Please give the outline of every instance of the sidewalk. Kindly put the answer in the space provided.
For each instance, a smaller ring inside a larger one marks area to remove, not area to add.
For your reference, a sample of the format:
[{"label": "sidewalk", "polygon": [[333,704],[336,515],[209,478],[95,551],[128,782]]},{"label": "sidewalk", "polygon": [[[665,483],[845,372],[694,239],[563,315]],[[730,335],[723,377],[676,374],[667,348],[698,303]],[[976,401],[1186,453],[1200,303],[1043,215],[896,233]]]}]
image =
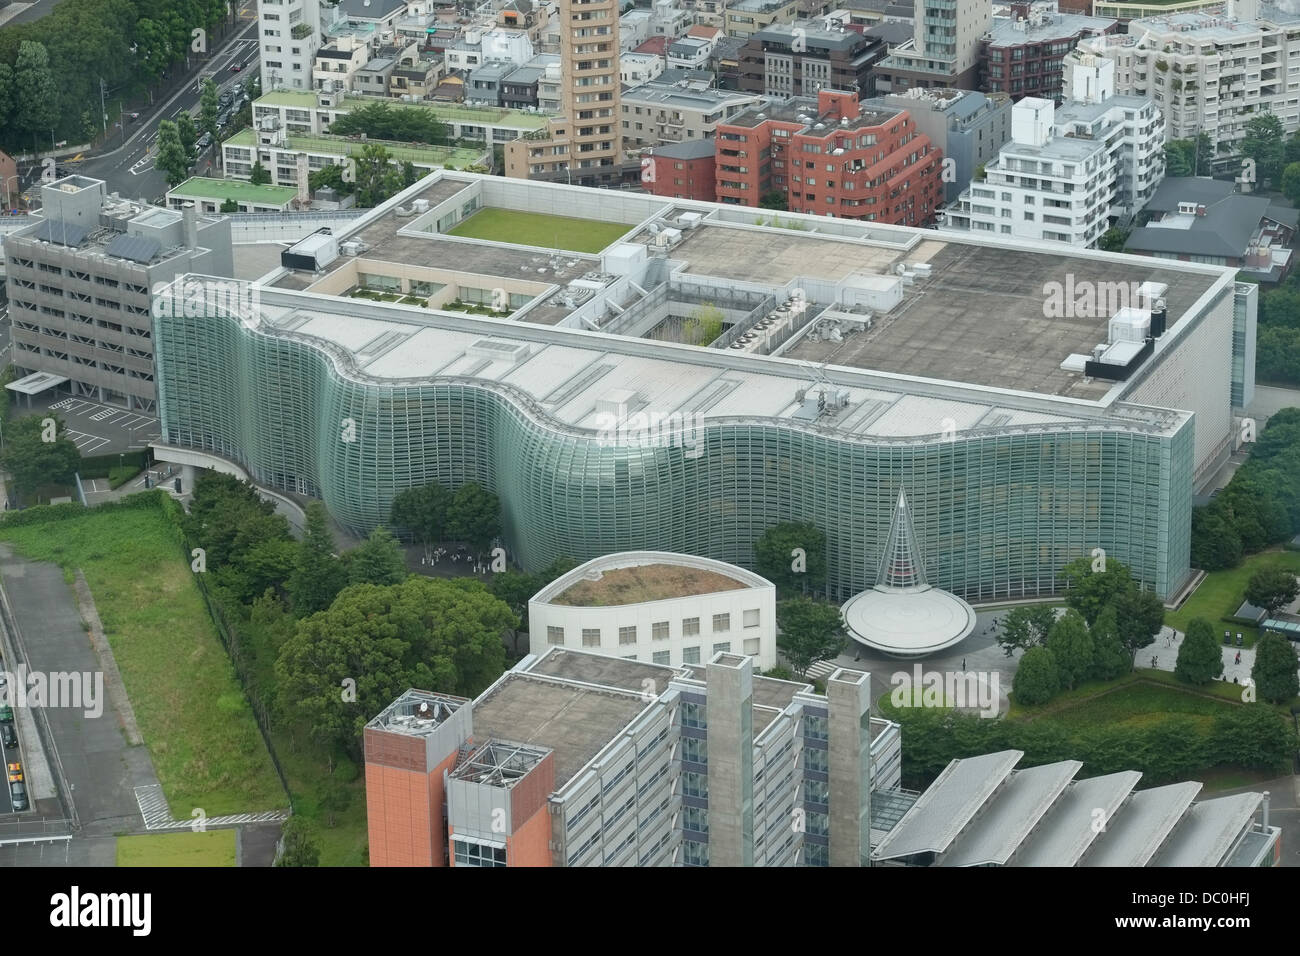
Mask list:
[{"label": "sidewalk", "polygon": [[[1136,656],[1136,667],[1174,671],[1179,649],[1184,638],[1184,634],[1166,626],[1153,644],[1139,650]],[[1255,649],[1251,647],[1236,648],[1235,643],[1231,646],[1221,644],[1221,652],[1224,663],[1223,681],[1243,684],[1250,678],[1255,658]],[[1237,652],[1241,654],[1240,663],[1236,663]]]}]

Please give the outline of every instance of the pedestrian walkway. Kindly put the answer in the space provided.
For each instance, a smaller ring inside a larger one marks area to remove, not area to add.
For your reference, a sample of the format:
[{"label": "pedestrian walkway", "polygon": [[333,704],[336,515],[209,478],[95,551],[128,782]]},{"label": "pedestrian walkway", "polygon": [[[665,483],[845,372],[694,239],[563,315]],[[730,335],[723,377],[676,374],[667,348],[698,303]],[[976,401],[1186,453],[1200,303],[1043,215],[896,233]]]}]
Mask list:
[{"label": "pedestrian walkway", "polygon": [[147,830],[173,830],[190,829],[198,825],[200,829],[218,828],[244,824],[282,822],[288,818],[287,810],[208,817],[195,816],[189,820],[176,820],[172,816],[161,785],[149,785],[135,788],[135,795]]},{"label": "pedestrian walkway", "polygon": [[[1166,625],[1154,643],[1138,650],[1135,667],[1174,672],[1179,650],[1186,635]],[[1251,647],[1237,647],[1233,645],[1221,645],[1221,653],[1224,664],[1223,681],[1245,684],[1250,678],[1255,658],[1255,649]]]},{"label": "pedestrian walkway", "polygon": [[805,677],[811,680],[825,680],[833,673],[842,666],[836,659],[829,661],[820,661],[815,663],[809,667]]}]

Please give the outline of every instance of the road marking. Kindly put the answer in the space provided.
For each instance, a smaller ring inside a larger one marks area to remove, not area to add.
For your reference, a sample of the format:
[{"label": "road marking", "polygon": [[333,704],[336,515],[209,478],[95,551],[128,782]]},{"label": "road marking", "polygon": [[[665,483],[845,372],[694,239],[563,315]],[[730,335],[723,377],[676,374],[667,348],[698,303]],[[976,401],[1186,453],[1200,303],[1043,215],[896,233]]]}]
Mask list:
[{"label": "road marking", "polygon": [[114,415],[115,414],[111,409],[106,409],[90,416],[90,420],[95,421],[101,421]]},{"label": "road marking", "polygon": [[[194,820],[176,820],[172,816],[161,785],[150,785],[133,789],[147,830],[192,828]],[[279,822],[288,819],[288,811],[268,811],[257,813],[246,813],[204,818],[205,827],[219,827],[250,823]]]}]

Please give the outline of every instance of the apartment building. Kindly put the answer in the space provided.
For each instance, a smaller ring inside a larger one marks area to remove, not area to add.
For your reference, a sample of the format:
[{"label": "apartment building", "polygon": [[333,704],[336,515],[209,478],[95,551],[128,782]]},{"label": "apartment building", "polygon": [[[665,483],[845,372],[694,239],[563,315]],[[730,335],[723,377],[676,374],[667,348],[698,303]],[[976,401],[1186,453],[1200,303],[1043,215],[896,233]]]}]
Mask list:
[{"label": "apartment building", "polygon": [[316,51],[312,76],[314,90],[353,90],[353,76],[369,62],[372,48],[367,37],[355,35],[347,35],[331,40]]},{"label": "apartment building", "polygon": [[875,87],[872,69],[887,55],[887,45],[880,39],[837,25],[827,26],[822,20],[772,25],[756,32],[747,40],[740,53],[740,90],[776,96],[815,96],[822,89],[852,90],[864,97],[874,95]]},{"label": "apartment building", "polygon": [[65,387],[73,394],[132,409],[152,411],[156,405],[152,304],[153,288],[187,273],[229,277],[233,271],[230,222],[225,216],[200,216],[192,203],[177,212],[108,195],[105,182],[78,175],[41,186],[39,222],[5,236],[4,251],[12,330],[13,362],[20,374],[47,373],[50,385]]},{"label": "apartment building", "polygon": [[277,89],[310,90],[314,87],[317,53],[323,43],[323,33],[326,28],[345,19],[342,5],[327,3],[322,0],[258,0],[257,9],[260,65],[263,88],[268,91]]},{"label": "apartment building", "polygon": [[752,206],[770,191],[785,194],[788,211],[902,225],[925,225],[931,221],[942,199],[941,157],[938,149],[916,129],[907,111],[890,107],[863,109],[855,92],[823,91],[815,98],[795,98],[746,112],[718,128],[716,161],[717,201]]},{"label": "apartment building", "polygon": [[1165,136],[1160,116],[1150,99],[1113,94],[1114,63],[1104,60],[1074,65],[1068,75],[1068,102],[1058,109],[1052,101],[1026,97],[1013,106],[1011,141],[1004,145],[997,159],[986,164],[984,180],[975,182],[946,213],[943,225],[1029,239],[1058,241],[1093,247],[1114,220],[1131,221],[1146,205],[1163,177]]},{"label": "apartment building", "polygon": [[980,41],[991,28],[992,8],[988,0],[916,0],[913,37],[891,51],[877,67],[877,90],[881,92],[898,92],[915,87],[951,87],[965,89],[978,89]]},{"label": "apartment building", "polygon": [[563,117],[549,121],[545,130],[506,145],[506,175],[515,178],[558,178],[584,185],[612,184],[621,181],[623,152],[618,126],[620,121],[619,42],[619,0],[559,0],[558,13],[561,29],[561,94]]},{"label": "apartment building", "polygon": [[884,106],[906,110],[918,132],[926,136],[943,157],[943,202],[954,202],[969,184],[978,168],[996,158],[1001,147],[1010,139],[1012,102],[1006,94],[986,95],[980,92],[938,88],[912,88],[903,93],[891,94],[863,104],[869,107]]},{"label": "apartment building", "polygon": [[416,690],[404,693],[366,725],[364,733],[370,861],[375,866],[861,866],[871,859],[871,794],[897,790],[902,769],[899,725],[869,716],[869,675],[841,668],[827,678],[825,695],[808,684],[760,677],[748,657],[719,651],[702,664],[668,667],[556,647],[526,658],[474,700]]},{"label": "apartment building", "polygon": [[665,68],[665,58],[656,55],[628,51],[622,53],[619,58],[619,73],[620,81],[623,86],[636,86],[654,79],[663,73]]},{"label": "apartment building", "polygon": [[729,36],[741,39],[747,39],[759,31],[776,23],[792,22],[798,15],[799,0],[735,0],[725,5],[723,31]]},{"label": "apartment building", "polygon": [[748,109],[761,106],[767,102],[767,97],[743,92],[712,89],[703,81],[665,81],[661,78],[621,92],[621,131],[624,148],[629,151],[662,144],[705,140],[713,137],[718,126]]},{"label": "apartment building", "polygon": [[715,154],[717,141],[709,139],[660,145],[646,149],[642,155],[642,187],[648,193],[671,198],[690,199],[713,202],[716,194]]},{"label": "apartment building", "polygon": [[1249,119],[1264,112],[1277,116],[1288,134],[1300,130],[1300,14],[1254,0],[1240,0],[1228,11],[1189,11],[1130,21],[1128,36],[1087,38],[1079,43],[1078,56],[1090,54],[1113,61],[1116,69],[1116,91],[1150,98],[1162,115],[1169,139],[1186,139],[1204,131],[1214,140],[1218,153],[1226,158],[1239,153]]},{"label": "apartment building", "polygon": [[980,90],[991,93],[1008,93],[1015,101],[1027,95],[1059,102],[1063,100],[1063,60],[1084,37],[1117,33],[1118,20],[1060,12],[1057,0],[1012,3],[1010,17],[994,16],[989,34],[980,40]]}]

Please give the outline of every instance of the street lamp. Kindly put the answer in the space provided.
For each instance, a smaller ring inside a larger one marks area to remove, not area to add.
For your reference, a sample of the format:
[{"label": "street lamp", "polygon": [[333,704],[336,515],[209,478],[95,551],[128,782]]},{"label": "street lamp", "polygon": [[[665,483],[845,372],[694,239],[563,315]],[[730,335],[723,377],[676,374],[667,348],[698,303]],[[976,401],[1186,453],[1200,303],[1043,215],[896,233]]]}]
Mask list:
[{"label": "street lamp", "polygon": [[5,203],[7,208],[13,208],[12,197],[12,192],[6,184],[11,180],[20,180],[20,175],[16,173],[14,175],[0,179],[0,187],[3,187],[5,198]]}]

